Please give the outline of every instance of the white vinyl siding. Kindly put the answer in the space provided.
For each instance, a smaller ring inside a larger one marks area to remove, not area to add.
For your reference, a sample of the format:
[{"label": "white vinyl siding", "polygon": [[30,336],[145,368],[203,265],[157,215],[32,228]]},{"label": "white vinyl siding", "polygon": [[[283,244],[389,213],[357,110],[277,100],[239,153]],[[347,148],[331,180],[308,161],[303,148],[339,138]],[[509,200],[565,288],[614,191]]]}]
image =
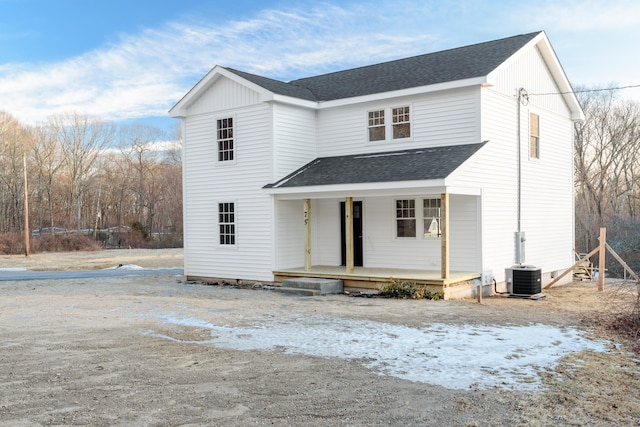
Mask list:
[{"label": "white vinyl siding", "polygon": [[[365,246],[364,251],[365,267],[388,267],[431,270],[437,270],[440,266],[440,240],[436,239],[406,238],[396,238],[396,198],[388,197],[367,198],[364,213],[364,236]],[[412,197],[414,201],[418,197]]]},{"label": "white vinyl siding", "polygon": [[[215,114],[204,114],[186,118],[184,122],[185,144],[183,160],[185,195],[184,216],[188,227],[185,233],[185,274],[195,276],[242,279],[271,280],[273,230],[271,198],[260,189],[271,179],[272,152],[270,144],[271,124],[271,108],[266,103],[254,106]],[[236,150],[237,157],[235,164],[216,167],[217,152],[215,140],[217,117],[234,114]],[[236,234],[235,245],[220,245],[217,220],[218,203],[234,200],[236,213]]]},{"label": "white vinyl siding", "polygon": [[[573,244],[572,149],[572,122],[566,117],[543,110],[535,105],[521,106],[521,128],[520,143],[522,166],[521,230],[526,233],[526,264],[538,266],[545,272],[566,268],[571,265]],[[483,260],[484,267],[499,281],[504,280],[504,270],[515,263],[515,233],[517,229],[517,145],[517,104],[515,98],[501,94],[492,89],[484,89],[482,101],[483,134],[481,139],[489,141],[471,160],[447,179],[448,184],[454,186],[482,188]],[[529,113],[533,107],[540,116],[540,134],[544,136],[544,156],[539,160],[529,162]]]},{"label": "white vinyl siding", "polygon": [[[415,97],[398,99],[387,104],[385,120],[388,127],[385,141],[369,142],[369,112],[381,109],[379,103],[365,103],[318,111],[318,157],[389,151],[413,148],[475,143],[479,142],[480,128],[479,116],[477,112],[480,91],[476,88],[467,88],[451,91],[417,95]],[[410,105],[410,138],[392,139],[391,117],[392,108]]]},{"label": "white vinyl siding", "polygon": [[[482,104],[482,140],[488,141],[483,148],[466,163],[464,167],[454,172],[446,181],[452,186],[482,188],[482,231],[484,273],[493,274],[498,281],[504,280],[504,270],[515,263],[515,233],[517,226],[517,115],[515,98],[505,96],[489,89],[483,89]],[[528,143],[525,136],[523,152],[526,159]]]},{"label": "white vinyl siding", "polygon": [[529,95],[529,101],[537,105],[546,110],[563,115],[569,115],[569,109],[564,99],[560,96],[549,95],[556,94],[560,91],[538,48],[536,47],[526,51],[518,56],[507,66],[501,69],[496,76],[496,85],[494,89],[514,98],[519,88],[524,88]]},{"label": "white vinyl siding", "polygon": [[218,81],[193,102],[188,109],[188,114],[191,116],[201,114],[208,114],[214,111],[223,111],[258,104],[260,101],[260,94],[225,77],[221,77]]},{"label": "white vinyl siding", "polygon": [[[450,269],[456,271],[466,271],[481,272],[481,254],[480,213],[480,201],[479,197],[473,196],[465,196],[453,194],[449,197],[450,209],[449,217],[450,227]],[[436,240],[440,243],[440,238]]]},{"label": "white vinyl siding", "polygon": [[317,157],[316,140],[316,125],[315,118],[316,114],[314,110],[280,104],[275,104],[273,108],[274,112],[274,145],[275,159],[273,182],[279,180]]},{"label": "white vinyl siding", "polygon": [[[313,240],[315,244],[314,263],[322,265],[340,265],[341,261],[341,234],[340,211],[340,203],[345,199],[320,199],[315,206],[315,210],[312,212],[313,218],[312,223],[316,232],[315,236]],[[363,210],[366,210],[366,205],[363,205]]]},{"label": "white vinyl siding", "polygon": [[[286,201],[278,201],[276,205],[277,219],[276,226],[277,230],[274,242],[276,246],[276,250],[278,262],[275,266],[275,269],[298,268],[304,265],[304,237],[303,208],[303,200],[288,200]],[[316,215],[313,205],[311,214],[313,226]]]},{"label": "white vinyl siding", "polygon": [[525,153],[522,172],[522,230],[526,232],[526,263],[542,267],[544,272],[567,268],[573,264],[573,209],[572,128],[572,123],[566,118],[550,113],[540,112],[540,133],[545,136],[541,148],[545,154],[537,161],[528,161]]}]

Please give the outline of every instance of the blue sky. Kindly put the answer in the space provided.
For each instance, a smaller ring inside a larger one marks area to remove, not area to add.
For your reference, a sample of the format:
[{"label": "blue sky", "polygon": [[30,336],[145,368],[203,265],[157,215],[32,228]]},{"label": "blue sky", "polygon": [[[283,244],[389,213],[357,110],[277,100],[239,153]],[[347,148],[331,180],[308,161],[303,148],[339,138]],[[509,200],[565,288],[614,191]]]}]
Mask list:
[{"label": "blue sky", "polygon": [[[507,0],[471,1],[438,0],[314,1],[235,0],[231,1],[191,0],[183,2],[160,0],[0,0],[0,108],[29,125],[43,121],[51,114],[76,111],[118,121],[143,121],[171,128],[175,121],[166,117],[166,112],[214,65],[219,64],[286,81],[302,77],[456,47],[539,30],[546,31],[571,82],[575,85],[601,85],[613,83],[619,86],[640,85],[640,3],[636,0],[543,0],[524,2]],[[640,89],[624,89],[619,95],[640,101]]]}]

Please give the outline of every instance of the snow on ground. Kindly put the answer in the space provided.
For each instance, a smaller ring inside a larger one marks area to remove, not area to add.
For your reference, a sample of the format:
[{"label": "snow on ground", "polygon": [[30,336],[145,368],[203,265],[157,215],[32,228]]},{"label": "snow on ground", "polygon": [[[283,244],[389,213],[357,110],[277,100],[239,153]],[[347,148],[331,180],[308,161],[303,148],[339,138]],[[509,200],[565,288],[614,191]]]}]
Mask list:
[{"label": "snow on ground", "polygon": [[[360,360],[364,366],[379,373],[411,381],[438,385],[451,389],[486,389],[496,387],[523,390],[535,390],[542,387],[536,370],[554,365],[559,358],[570,353],[585,350],[606,351],[607,342],[586,340],[577,329],[536,324],[527,326],[483,326],[432,324],[417,328],[379,322],[343,319],[324,316],[289,316],[284,318],[262,319],[249,327],[234,327],[215,325],[197,318],[186,318],[171,314],[158,316],[158,320],[166,324],[189,326],[210,329],[212,337],[210,341],[195,341],[194,343],[245,351],[282,351],[288,354],[297,354],[333,358]],[[172,339],[149,331],[145,334]]]},{"label": "snow on ground", "polygon": [[117,269],[120,270],[142,270],[145,268],[134,264],[120,264],[120,265],[112,267],[104,268],[103,270]]},{"label": "snow on ground", "polygon": [[0,272],[4,271],[9,272],[15,272],[26,271],[26,268],[22,267],[7,267],[5,268],[0,268]]}]

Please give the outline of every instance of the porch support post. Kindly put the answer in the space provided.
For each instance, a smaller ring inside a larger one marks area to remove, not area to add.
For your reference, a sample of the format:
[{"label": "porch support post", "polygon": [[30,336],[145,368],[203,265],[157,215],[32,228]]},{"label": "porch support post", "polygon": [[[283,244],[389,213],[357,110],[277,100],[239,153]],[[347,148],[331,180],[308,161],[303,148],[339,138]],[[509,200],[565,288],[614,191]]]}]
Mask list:
[{"label": "porch support post", "polygon": [[304,265],[305,271],[310,271],[312,266],[311,241],[311,199],[304,199],[304,250],[305,252],[304,257],[305,263]]},{"label": "porch support post", "polygon": [[450,249],[449,244],[449,195],[446,193],[442,193],[441,196],[441,264],[441,279],[448,279],[450,275],[450,264],[449,253]]},{"label": "porch support post", "polygon": [[345,230],[346,236],[345,235],[346,248],[346,274],[352,274],[354,270],[354,250],[353,227],[353,197],[346,197],[345,202]]}]

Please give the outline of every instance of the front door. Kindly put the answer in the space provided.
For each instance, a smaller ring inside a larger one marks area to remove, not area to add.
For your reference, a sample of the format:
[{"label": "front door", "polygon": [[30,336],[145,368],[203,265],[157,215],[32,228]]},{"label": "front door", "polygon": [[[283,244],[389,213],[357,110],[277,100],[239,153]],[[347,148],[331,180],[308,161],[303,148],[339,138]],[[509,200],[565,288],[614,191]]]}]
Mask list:
[{"label": "front door", "polygon": [[[354,266],[359,267],[363,266],[363,220],[362,201],[353,201],[353,213],[352,217],[354,238]],[[341,265],[346,266],[346,235],[345,206],[345,202],[340,202],[341,228]]]}]

